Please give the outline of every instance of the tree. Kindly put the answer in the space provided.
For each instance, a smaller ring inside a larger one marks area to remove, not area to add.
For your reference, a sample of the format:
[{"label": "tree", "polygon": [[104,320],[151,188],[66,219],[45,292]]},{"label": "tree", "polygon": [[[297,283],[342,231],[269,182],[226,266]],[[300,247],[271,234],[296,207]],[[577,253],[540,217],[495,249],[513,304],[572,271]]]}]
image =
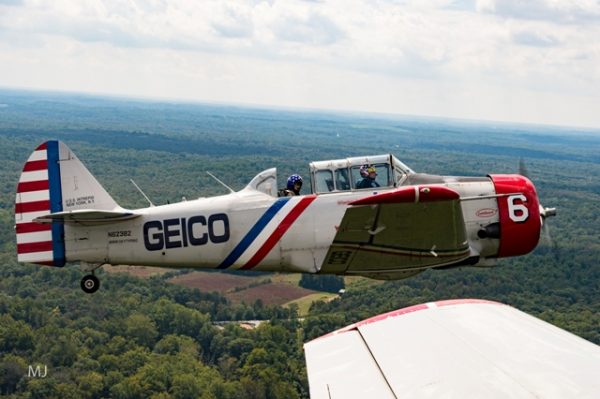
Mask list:
[{"label": "tree", "polygon": [[100,396],[104,388],[103,378],[101,374],[92,371],[82,375],[77,378],[78,387],[84,398],[96,398]]},{"label": "tree", "polygon": [[26,323],[22,321],[16,321],[9,315],[3,314],[5,315],[0,315],[0,352],[23,351],[34,349],[34,336],[31,327]]},{"label": "tree", "polygon": [[198,398],[202,393],[202,386],[195,376],[190,374],[183,374],[174,376],[170,392],[175,399]]},{"label": "tree", "polygon": [[28,366],[25,360],[17,356],[7,355],[0,362],[0,394],[9,395],[14,393],[20,380],[26,375],[27,367]]},{"label": "tree", "polygon": [[158,335],[155,323],[148,316],[141,314],[133,314],[126,319],[124,324],[125,326],[125,335],[141,345],[152,348]]},{"label": "tree", "polygon": [[195,358],[198,357],[198,345],[192,338],[185,336],[171,335],[167,335],[155,345],[154,349],[154,353],[175,355],[179,353],[184,353],[189,355]]},{"label": "tree", "polygon": [[315,290],[334,293],[338,293],[342,289],[345,287],[344,281],[343,277],[338,276],[334,275],[319,275],[304,273],[301,277],[299,284],[302,287]]}]

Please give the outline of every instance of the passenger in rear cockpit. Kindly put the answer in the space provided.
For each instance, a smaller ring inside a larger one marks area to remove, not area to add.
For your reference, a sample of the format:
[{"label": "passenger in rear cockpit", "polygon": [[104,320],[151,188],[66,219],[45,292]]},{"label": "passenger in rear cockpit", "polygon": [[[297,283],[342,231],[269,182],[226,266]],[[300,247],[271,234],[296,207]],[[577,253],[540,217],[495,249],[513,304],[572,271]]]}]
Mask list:
[{"label": "passenger in rear cockpit", "polygon": [[286,188],[279,190],[278,195],[279,197],[286,196],[293,196],[300,195],[300,191],[302,187],[303,182],[301,176],[297,174],[292,174],[288,179]]}]

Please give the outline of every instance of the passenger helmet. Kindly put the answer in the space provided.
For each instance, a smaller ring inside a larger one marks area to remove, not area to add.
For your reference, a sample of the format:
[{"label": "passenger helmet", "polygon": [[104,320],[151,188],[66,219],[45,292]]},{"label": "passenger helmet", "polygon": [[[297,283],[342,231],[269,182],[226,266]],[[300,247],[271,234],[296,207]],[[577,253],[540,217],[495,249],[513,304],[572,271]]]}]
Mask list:
[{"label": "passenger helmet", "polygon": [[290,176],[287,181],[287,189],[289,190],[293,190],[294,188],[294,184],[298,182],[302,185],[302,181],[303,183],[301,176],[297,174],[294,174]]}]

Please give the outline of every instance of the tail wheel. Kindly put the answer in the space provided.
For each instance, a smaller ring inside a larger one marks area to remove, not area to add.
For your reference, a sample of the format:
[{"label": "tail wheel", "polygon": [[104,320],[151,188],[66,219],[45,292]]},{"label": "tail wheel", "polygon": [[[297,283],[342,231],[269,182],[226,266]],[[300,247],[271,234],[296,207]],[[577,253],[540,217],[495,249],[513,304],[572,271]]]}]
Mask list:
[{"label": "tail wheel", "polygon": [[81,287],[84,292],[89,293],[94,293],[98,290],[100,286],[100,282],[98,278],[94,275],[89,274],[83,277],[81,281]]}]

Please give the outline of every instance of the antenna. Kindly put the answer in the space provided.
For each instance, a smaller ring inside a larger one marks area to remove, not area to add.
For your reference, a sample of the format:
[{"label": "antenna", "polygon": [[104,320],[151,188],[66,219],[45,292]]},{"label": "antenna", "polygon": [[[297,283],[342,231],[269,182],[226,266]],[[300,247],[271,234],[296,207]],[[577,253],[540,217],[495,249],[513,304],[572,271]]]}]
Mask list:
[{"label": "antenna", "polygon": [[211,173],[208,171],[205,172],[209,175],[219,183],[229,190],[231,193],[235,193],[235,191],[230,187],[223,182]]},{"label": "antenna", "polygon": [[149,203],[151,207],[153,207],[155,206],[152,202],[146,195],[142,190],[135,182],[133,179],[130,179],[131,182],[136,188],[143,196]]}]

